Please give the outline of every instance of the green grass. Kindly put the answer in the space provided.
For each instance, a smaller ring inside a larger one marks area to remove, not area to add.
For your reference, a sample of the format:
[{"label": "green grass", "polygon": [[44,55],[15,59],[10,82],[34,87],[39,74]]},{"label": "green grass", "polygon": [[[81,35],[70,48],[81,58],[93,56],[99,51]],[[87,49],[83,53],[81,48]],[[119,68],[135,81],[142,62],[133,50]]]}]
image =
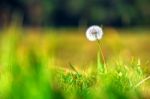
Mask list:
[{"label": "green grass", "polygon": [[[129,41],[128,37],[133,42],[132,36],[122,37],[118,37],[118,34],[113,33],[116,31],[107,28],[106,32],[108,31],[112,33],[111,35],[106,33],[106,37],[104,36],[103,44],[102,47],[104,55],[106,59],[106,68],[101,60],[101,56],[97,50],[97,45],[86,40],[84,34],[64,34],[61,29],[62,33],[54,34],[54,32],[59,32],[61,31],[50,30],[52,31],[45,30],[45,34],[34,34],[40,31],[28,31],[24,34],[20,32],[26,32],[15,28],[12,28],[7,30],[3,31],[0,37],[0,99],[136,99],[149,98],[149,79],[144,79],[149,76],[149,71],[145,69],[147,65],[143,65],[142,59],[147,59],[147,56],[141,59],[135,58],[131,55],[134,50],[133,46],[124,43],[125,39],[128,43]],[[128,50],[124,52],[127,48],[132,50],[130,54]],[[111,41],[110,36],[113,37],[113,42]],[[146,51],[140,53],[147,53],[147,48]],[[135,50],[138,52],[139,49]],[[121,39],[126,38],[123,40]],[[128,59],[125,58],[128,57]]]}]

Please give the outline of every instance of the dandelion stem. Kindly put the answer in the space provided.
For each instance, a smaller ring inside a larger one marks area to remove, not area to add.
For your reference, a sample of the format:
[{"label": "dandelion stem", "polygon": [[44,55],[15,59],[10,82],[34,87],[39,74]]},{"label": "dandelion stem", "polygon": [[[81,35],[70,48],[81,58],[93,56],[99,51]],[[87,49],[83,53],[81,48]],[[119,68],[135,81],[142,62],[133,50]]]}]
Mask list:
[{"label": "dandelion stem", "polygon": [[105,59],[102,51],[101,45],[102,45],[100,41],[97,39],[98,44],[99,48],[102,58],[103,64],[106,65],[105,63]]},{"label": "dandelion stem", "polygon": [[141,81],[137,84],[136,84],[135,88],[136,88],[146,81],[146,80],[150,79],[150,76],[147,77]]}]

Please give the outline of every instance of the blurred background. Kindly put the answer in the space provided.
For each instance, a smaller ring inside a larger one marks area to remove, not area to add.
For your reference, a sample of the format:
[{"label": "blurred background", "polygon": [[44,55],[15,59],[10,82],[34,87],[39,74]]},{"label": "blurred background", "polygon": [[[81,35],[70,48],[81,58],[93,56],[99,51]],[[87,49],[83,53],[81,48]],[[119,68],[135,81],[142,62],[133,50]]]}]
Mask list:
[{"label": "blurred background", "polygon": [[[92,25],[96,25],[101,26],[104,34],[101,40],[102,44],[101,46],[107,66],[108,70],[119,65],[124,71],[124,67],[136,67],[138,72],[140,65],[143,71],[144,77],[150,76],[150,0],[0,0],[0,99],[50,99],[51,94],[54,94],[55,98],[53,99],[61,99],[59,96],[64,93],[61,87],[59,89],[60,80],[57,84],[52,78],[57,78],[55,74],[52,77],[53,67],[57,69],[55,70],[63,69],[67,72],[72,70],[87,72],[91,70],[95,66],[97,72],[97,65],[98,47],[97,42],[88,41],[85,35],[87,28]],[[70,91],[68,98],[62,98],[65,99],[76,99],[69,96],[72,91],[68,86],[73,84],[69,82],[77,78],[72,75],[73,79],[66,75],[67,76],[64,81],[68,81],[68,85],[66,86],[66,82],[62,86],[67,87],[65,88]],[[116,91],[110,86],[108,93],[103,96],[113,96],[122,91],[122,86],[115,89]],[[144,88],[142,92],[146,99],[150,99],[150,87],[149,89],[150,81]],[[126,82],[124,78],[121,80],[114,76],[117,81],[125,82],[124,83],[123,88],[126,86]],[[103,95],[103,88],[98,87],[101,91],[97,95]],[[82,79],[79,78],[79,87],[82,86]],[[116,85],[121,85],[114,83],[110,75],[110,81]],[[127,78],[128,85],[135,85],[135,83],[131,84]],[[84,99],[93,99],[87,95],[87,98],[81,98]],[[122,72],[126,79],[126,71]],[[104,85],[108,83],[108,80],[104,80]],[[83,86],[81,89],[87,88],[88,91],[90,89]],[[127,70],[128,72],[135,76],[133,73]],[[95,90],[91,87],[94,93],[95,95]],[[78,97],[78,93],[73,95]],[[91,74],[91,82],[93,78]],[[126,92],[130,92],[128,88]],[[133,99],[138,99],[135,96]],[[109,92],[113,92],[115,94],[109,93]],[[130,79],[134,80],[135,77]],[[107,99],[106,97],[101,99]],[[116,97],[111,99],[117,99]],[[78,85],[75,80],[76,85]],[[100,99],[96,97],[95,99]],[[96,84],[95,88],[97,89]],[[116,72],[114,72],[115,76]],[[136,68],[131,71],[135,70]]]},{"label": "blurred background", "polygon": [[[0,0],[0,26],[1,34],[10,34],[15,38],[20,38],[18,47],[23,46],[24,48],[29,47],[29,48],[35,46],[35,52],[39,52],[41,45],[46,46],[47,54],[56,58],[55,62],[61,66],[65,66],[70,62],[82,65],[89,64],[96,58],[97,50],[96,44],[87,40],[85,36],[86,29],[91,25],[97,25],[102,26],[105,35],[103,39],[102,38],[104,55],[107,61],[117,58],[115,56],[121,57],[125,60],[129,60],[133,57],[137,57],[142,59],[146,64],[150,57],[150,52],[149,54],[150,46],[150,33],[149,29],[150,25],[150,13],[149,0],[87,0],[26,0]],[[45,50],[44,46],[42,50]],[[3,35],[1,36],[3,39]],[[21,35],[26,34],[28,35]]]},{"label": "blurred background", "polygon": [[[64,66],[68,65],[68,62],[72,62],[78,65],[82,65],[89,64],[96,59],[97,49],[96,44],[87,40],[85,36],[86,29],[91,25],[97,25],[102,26],[104,34],[104,38],[102,39],[103,45],[103,50],[106,61],[112,60],[112,58],[121,57],[125,60],[130,60],[133,56],[142,59],[144,63],[149,63],[150,55],[149,51],[150,49],[150,33],[149,29],[150,25],[150,13],[149,0],[0,0],[0,26],[1,34],[10,34],[15,38],[20,38],[17,42],[21,44],[17,46],[18,50],[20,46],[24,46],[22,50],[26,49],[24,48],[35,49],[35,50],[31,52],[37,52],[41,53],[40,48],[42,43],[43,47],[44,46],[42,50],[46,50],[47,56],[53,56],[57,65]],[[1,38],[5,38],[5,35],[1,35]],[[21,55],[18,57],[23,57],[24,51]],[[4,48],[5,48],[5,43],[3,44]]]},{"label": "blurred background", "polygon": [[11,24],[12,20],[16,20],[22,26],[29,27],[27,26],[38,27],[48,26],[61,27],[79,27],[84,26],[82,27],[88,26],[93,24],[97,24],[106,26],[121,27],[127,27],[136,26],[149,27],[150,25],[150,9],[149,4],[150,4],[149,0],[0,0],[0,27],[2,27],[7,26]]}]

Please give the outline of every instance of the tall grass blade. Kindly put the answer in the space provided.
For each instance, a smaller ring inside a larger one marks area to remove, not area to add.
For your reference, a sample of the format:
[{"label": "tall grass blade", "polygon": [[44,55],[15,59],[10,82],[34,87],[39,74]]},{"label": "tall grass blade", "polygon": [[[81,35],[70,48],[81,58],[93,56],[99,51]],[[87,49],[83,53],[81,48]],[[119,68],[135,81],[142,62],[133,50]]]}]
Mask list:
[{"label": "tall grass blade", "polygon": [[104,68],[104,64],[101,62],[101,58],[100,55],[101,57],[100,53],[101,55],[100,51],[98,51],[97,56],[97,63],[98,73],[104,73],[105,72]]}]

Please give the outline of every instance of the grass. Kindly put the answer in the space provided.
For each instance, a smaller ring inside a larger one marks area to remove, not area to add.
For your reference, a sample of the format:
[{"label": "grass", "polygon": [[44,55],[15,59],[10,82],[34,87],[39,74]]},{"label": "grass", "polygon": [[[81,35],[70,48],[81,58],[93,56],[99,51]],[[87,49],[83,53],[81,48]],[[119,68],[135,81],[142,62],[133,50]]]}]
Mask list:
[{"label": "grass", "polygon": [[[84,35],[84,31],[72,30],[67,31],[70,32],[74,32],[79,34],[64,34],[65,30],[45,30],[43,31],[30,29],[25,31],[21,30],[15,27],[5,30],[1,31],[0,42],[0,99],[137,99],[150,98],[149,93],[150,92],[149,87],[150,84],[149,79],[149,72],[148,68],[149,64],[144,62],[148,61],[149,51],[149,47],[144,46],[144,44],[149,42],[149,34],[143,34],[146,36],[136,36],[140,34],[128,35],[123,34],[119,35],[115,29],[109,28],[105,30],[106,35],[102,41],[103,43],[102,48],[104,55],[106,59],[106,68],[103,68],[103,63],[97,49],[98,46],[94,43],[90,42],[86,39]],[[139,47],[136,44],[137,42],[142,45]],[[37,33],[39,32],[44,32],[45,34]],[[135,44],[135,49],[133,45],[133,44]]]}]

